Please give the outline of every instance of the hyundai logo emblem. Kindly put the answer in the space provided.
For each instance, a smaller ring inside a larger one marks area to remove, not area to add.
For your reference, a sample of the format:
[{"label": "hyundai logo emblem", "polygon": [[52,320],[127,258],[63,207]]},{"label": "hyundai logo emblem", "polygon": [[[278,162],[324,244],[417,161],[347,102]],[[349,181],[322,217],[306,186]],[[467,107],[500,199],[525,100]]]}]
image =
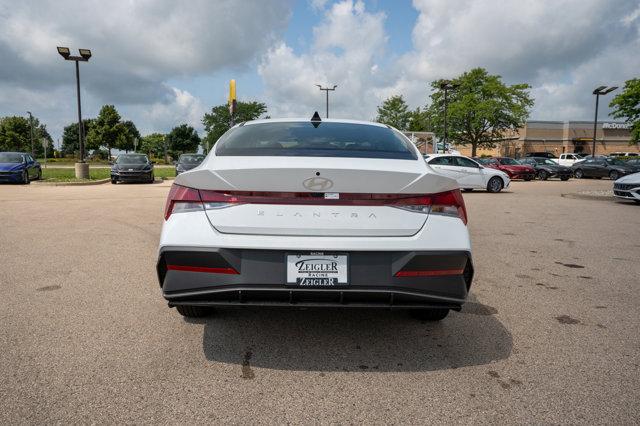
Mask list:
[{"label": "hyundai logo emblem", "polygon": [[307,179],[303,181],[303,186],[307,189],[313,191],[325,191],[333,187],[333,183],[330,179],[319,177],[313,177]]}]

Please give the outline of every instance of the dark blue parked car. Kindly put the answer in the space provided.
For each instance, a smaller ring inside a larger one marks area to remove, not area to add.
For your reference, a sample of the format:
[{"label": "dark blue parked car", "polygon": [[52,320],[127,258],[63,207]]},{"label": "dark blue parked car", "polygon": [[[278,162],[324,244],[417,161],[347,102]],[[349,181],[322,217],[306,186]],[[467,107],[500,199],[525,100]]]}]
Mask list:
[{"label": "dark blue parked car", "polygon": [[23,183],[28,184],[32,180],[41,178],[42,173],[40,164],[32,158],[30,154],[18,152],[0,152],[0,182],[4,182]]}]

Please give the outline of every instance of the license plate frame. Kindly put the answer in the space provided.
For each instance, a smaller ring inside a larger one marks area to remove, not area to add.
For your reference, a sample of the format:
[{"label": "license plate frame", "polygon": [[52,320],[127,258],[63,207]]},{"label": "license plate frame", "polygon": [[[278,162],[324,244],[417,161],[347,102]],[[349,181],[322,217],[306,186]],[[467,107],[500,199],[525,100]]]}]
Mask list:
[{"label": "license plate frame", "polygon": [[[340,252],[287,252],[284,257],[285,267],[285,282],[287,286],[295,287],[310,288],[314,287],[327,288],[342,287],[349,286],[350,279],[349,268],[349,257],[348,253]],[[308,267],[311,266],[310,270],[303,270],[303,267]],[[306,262],[301,265],[297,263],[301,261]],[[333,262],[336,263],[334,268]]]}]

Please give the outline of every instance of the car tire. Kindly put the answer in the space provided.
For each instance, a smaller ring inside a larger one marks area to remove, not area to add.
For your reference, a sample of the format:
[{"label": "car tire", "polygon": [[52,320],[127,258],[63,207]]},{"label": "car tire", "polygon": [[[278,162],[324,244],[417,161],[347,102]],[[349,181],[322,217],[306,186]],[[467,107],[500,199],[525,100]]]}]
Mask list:
[{"label": "car tire", "polygon": [[463,188],[463,191],[466,192],[472,192],[473,190],[473,188]]},{"label": "car tire", "polygon": [[545,181],[548,180],[549,176],[549,174],[544,170],[540,170],[537,175],[538,179]]},{"label": "car tire", "polygon": [[563,181],[568,181],[570,177],[568,176],[563,176],[559,178]]},{"label": "car tire", "polygon": [[153,172],[152,173],[148,182],[149,183],[154,183],[155,179],[155,176]]},{"label": "car tire", "polygon": [[23,172],[22,179],[22,183],[25,184],[30,184],[30,180],[29,175],[27,170],[24,170]]},{"label": "car tire", "polygon": [[574,176],[576,179],[580,179],[584,178],[584,171],[583,173],[582,169],[576,169],[574,172]]},{"label": "car tire", "polygon": [[609,173],[609,178],[614,181],[618,179],[620,177],[618,172],[614,170]]},{"label": "car tire", "polygon": [[195,318],[200,317],[204,317],[213,314],[213,308],[205,306],[187,305],[176,305],[176,309],[181,316]]},{"label": "car tire", "polygon": [[503,188],[504,187],[504,183],[500,177],[494,176],[489,181],[487,185],[487,191],[491,193],[496,193],[500,192]]},{"label": "car tire", "polygon": [[448,308],[433,308],[429,309],[416,309],[411,311],[412,316],[417,319],[424,321],[440,321],[447,317],[449,310]]},{"label": "car tire", "polygon": [[118,181],[117,178],[113,178],[112,176],[111,181],[112,184],[117,184]]},{"label": "car tire", "polygon": [[38,169],[38,173],[36,177],[36,180],[41,180],[42,178],[42,170],[40,169]]},{"label": "car tire", "polygon": [[525,177],[524,180],[527,181],[531,181],[534,179],[531,177]]}]

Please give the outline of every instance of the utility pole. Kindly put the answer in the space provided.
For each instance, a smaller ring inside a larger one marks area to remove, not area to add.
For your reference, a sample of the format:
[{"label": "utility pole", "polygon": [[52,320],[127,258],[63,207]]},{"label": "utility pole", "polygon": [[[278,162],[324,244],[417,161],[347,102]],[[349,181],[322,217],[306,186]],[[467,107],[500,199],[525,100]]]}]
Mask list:
[{"label": "utility pole", "polygon": [[593,132],[592,153],[592,157],[595,158],[596,148],[596,141],[597,123],[598,113],[599,95],[605,95],[618,88],[614,86],[607,88],[607,86],[598,86],[593,92],[594,95],[596,95],[595,114]]},{"label": "utility pole", "polygon": [[332,88],[327,87],[323,88],[320,84],[316,84],[316,85],[321,91],[325,91],[326,95],[326,118],[329,118],[329,91],[335,91],[335,89],[339,86],[335,85],[334,84]]},{"label": "utility pole", "polygon": [[33,157],[35,156],[34,145],[34,141],[33,122],[33,117],[31,112],[29,111],[26,112],[29,114],[30,130],[31,151],[32,158]]},{"label": "utility pole", "polygon": [[[447,122],[448,104],[448,91],[453,90],[459,86],[459,84],[452,83],[450,80],[441,80],[439,86],[444,92],[444,136],[443,149],[446,149],[448,142],[448,126]],[[437,153],[437,147],[433,151]]]}]

